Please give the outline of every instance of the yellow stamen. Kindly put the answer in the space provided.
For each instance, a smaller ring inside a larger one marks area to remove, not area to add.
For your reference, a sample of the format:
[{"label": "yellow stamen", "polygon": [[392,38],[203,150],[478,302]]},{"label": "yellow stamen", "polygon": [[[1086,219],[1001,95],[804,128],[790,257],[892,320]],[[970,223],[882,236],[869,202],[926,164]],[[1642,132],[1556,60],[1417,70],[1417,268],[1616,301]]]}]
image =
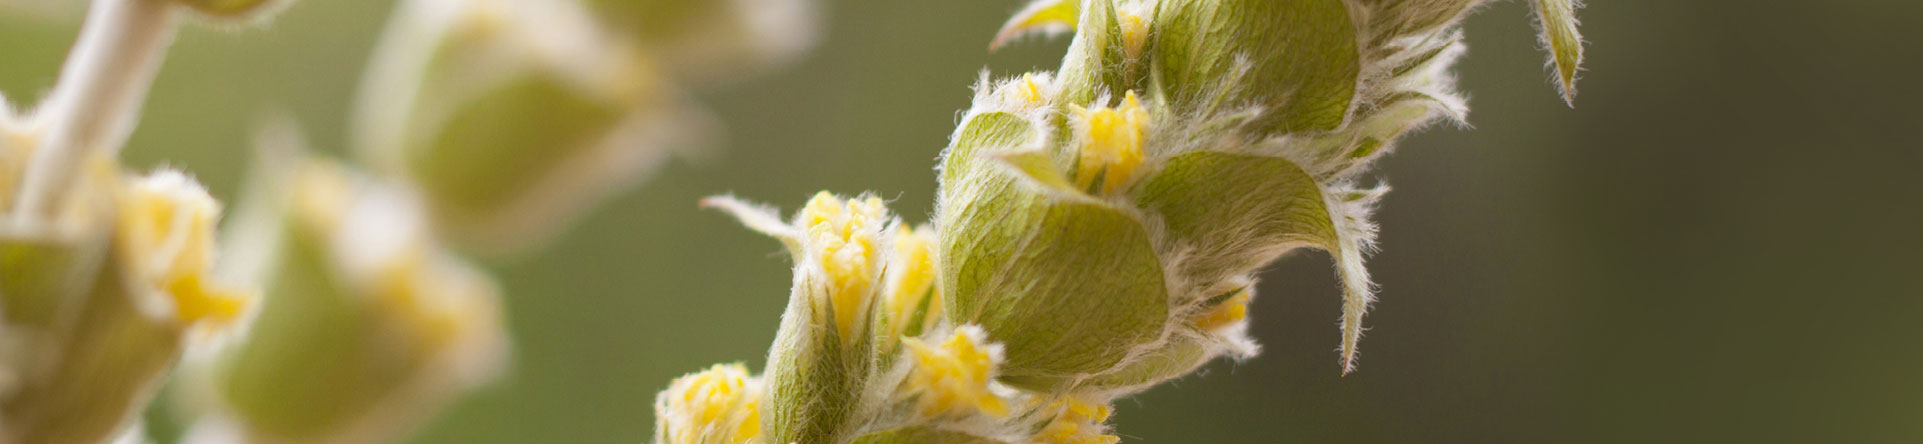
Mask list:
[{"label": "yellow stamen", "polygon": [[921,413],[925,416],[933,417],[980,412],[999,417],[1006,416],[1008,412],[1004,401],[989,388],[993,373],[1000,360],[999,350],[985,343],[985,334],[978,327],[964,326],[938,347],[910,338],[902,339],[915,356],[914,368],[906,383],[905,391],[918,396]]},{"label": "yellow stamen", "polygon": [[1099,192],[1105,194],[1112,193],[1132,182],[1134,173],[1143,163],[1142,145],[1146,135],[1148,116],[1133,91],[1129,91],[1119,107],[1099,107],[1092,110],[1076,106],[1070,106],[1083,140],[1079,153],[1077,181],[1080,188],[1089,189],[1095,186],[1095,179],[1098,175],[1103,178]]}]

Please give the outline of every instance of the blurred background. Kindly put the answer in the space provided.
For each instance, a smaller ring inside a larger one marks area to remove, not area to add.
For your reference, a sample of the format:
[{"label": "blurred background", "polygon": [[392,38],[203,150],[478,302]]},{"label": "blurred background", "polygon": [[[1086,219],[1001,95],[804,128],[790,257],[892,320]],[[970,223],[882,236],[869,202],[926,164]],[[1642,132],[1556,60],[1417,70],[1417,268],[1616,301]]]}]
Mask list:
[{"label": "blurred background", "polygon": [[[1265,353],[1245,363],[1213,363],[1204,372],[1122,402],[1113,421],[1126,442],[1923,442],[1923,131],[1923,81],[1923,4],[1882,0],[1786,1],[1594,1],[1580,15],[1591,47],[1575,110],[1562,105],[1549,81],[1524,2],[1497,2],[1466,23],[1471,51],[1459,66],[1461,86],[1471,97],[1473,129],[1439,127],[1409,138],[1377,170],[1394,188],[1380,210],[1382,252],[1370,264],[1382,288],[1357,374],[1337,376],[1338,292],[1326,256],[1307,253],[1284,259],[1266,274],[1251,317]],[[653,396],[673,377],[729,360],[760,368],[788,292],[789,266],[777,243],[694,205],[700,197],[727,192],[793,210],[816,190],[879,192],[912,221],[925,221],[932,208],[933,167],[981,69],[1001,75],[1055,67],[1067,40],[1029,41],[990,55],[985,44],[1018,2],[850,0],[825,5],[826,31],[820,47],[796,65],[699,94],[726,125],[726,146],[698,162],[676,161],[642,187],[601,206],[555,246],[527,259],[487,264],[505,284],[517,361],[501,383],[466,397],[417,436],[419,443],[638,443],[651,437]],[[284,110],[298,117],[317,147],[339,154],[346,115],[367,56],[392,5],[390,0],[306,0],[265,29],[187,29],[169,58],[126,155],[135,166],[175,165],[195,173],[221,197],[233,197],[251,152],[247,139],[269,113]],[[17,104],[35,102],[51,85],[75,32],[80,0],[16,0],[54,6],[46,15],[10,10],[0,18],[0,91]]]}]

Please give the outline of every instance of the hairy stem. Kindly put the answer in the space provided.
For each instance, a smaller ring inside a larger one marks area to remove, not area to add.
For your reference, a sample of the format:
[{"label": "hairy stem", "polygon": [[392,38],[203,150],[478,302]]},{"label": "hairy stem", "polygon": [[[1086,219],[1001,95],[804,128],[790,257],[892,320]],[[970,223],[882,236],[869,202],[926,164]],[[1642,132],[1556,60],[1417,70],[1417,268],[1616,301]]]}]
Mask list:
[{"label": "hairy stem", "polygon": [[34,118],[46,124],[45,142],[35,150],[24,176],[14,222],[28,223],[57,213],[60,192],[70,188],[89,153],[98,148],[114,155],[123,145],[139,117],[139,111],[178,26],[178,6],[170,0],[95,0],[79,37],[50,96]]}]

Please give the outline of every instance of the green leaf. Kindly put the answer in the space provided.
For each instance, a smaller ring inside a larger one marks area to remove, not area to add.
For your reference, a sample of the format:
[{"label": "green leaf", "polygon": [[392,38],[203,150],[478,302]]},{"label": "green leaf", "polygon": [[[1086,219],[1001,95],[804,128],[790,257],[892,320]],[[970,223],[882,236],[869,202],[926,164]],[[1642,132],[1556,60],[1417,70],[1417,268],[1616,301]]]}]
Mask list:
[{"label": "green leaf", "polygon": [[1270,262],[1296,245],[1334,250],[1338,237],[1318,182],[1290,160],[1269,157],[1202,151],[1171,157],[1164,168],[1142,184],[1136,201],[1143,209],[1160,216],[1172,240],[1192,252],[1178,270],[1203,290],[1233,277],[1245,275]]},{"label": "green leaf", "polygon": [[1120,390],[1147,386],[1189,373],[1214,355],[1205,333],[1188,329],[1188,331],[1172,335],[1167,343],[1152,352],[1136,358],[1125,365],[1088,380],[1085,385],[1096,390]]},{"label": "green leaf", "polygon": [[1028,123],[1009,114],[991,113],[970,118],[945,156],[938,225],[945,310],[955,322],[980,324],[993,340],[1004,343],[1006,358],[1002,371],[1004,382],[1027,388],[1046,390],[1077,376],[1104,371],[1120,362],[1135,345],[1154,339],[1169,311],[1162,269],[1140,220],[1105,203],[1066,199],[1018,178],[991,155],[1023,146],[1035,136]]},{"label": "green leaf", "polygon": [[1369,46],[1382,46],[1389,39],[1433,31],[1437,28],[1454,22],[1463,16],[1475,4],[1481,0],[1360,0],[1356,1],[1371,12],[1367,15],[1370,23],[1369,29],[1374,32]]},{"label": "green leaf", "polygon": [[1248,106],[1261,106],[1266,112],[1255,121],[1257,131],[1269,135],[1334,129],[1342,124],[1354,95],[1360,65],[1355,29],[1343,0],[1205,0],[1167,3],[1155,18],[1147,51],[1159,86],[1179,114],[1215,115]]},{"label": "green leaf", "polygon": [[1346,193],[1327,189],[1292,162],[1277,158],[1203,151],[1190,153],[1170,159],[1165,168],[1142,185],[1137,204],[1152,214],[1160,216],[1175,247],[1193,252],[1177,268],[1196,286],[1190,292],[1205,291],[1224,280],[1250,273],[1294,248],[1308,247],[1328,251],[1335,261],[1344,288],[1343,341],[1342,349],[1344,373],[1352,370],[1363,317],[1373,296],[1362,252],[1371,233],[1365,213],[1376,194],[1365,192]]},{"label": "green leaf", "polygon": [[1106,0],[1092,0],[1081,13],[1081,19],[1060,70],[1058,81],[1062,86],[1062,98],[1066,103],[1088,105],[1103,93],[1114,99],[1119,99],[1128,90],[1141,88],[1142,76],[1137,65],[1128,60],[1122,39],[1121,19],[1112,3]]},{"label": "green leaf", "polygon": [[1583,56],[1583,47],[1575,16],[1576,1],[1572,0],[1533,0],[1534,9],[1540,21],[1541,39],[1550,52],[1552,60],[1557,69],[1559,88],[1566,103],[1572,106],[1576,91],[1575,86],[1576,78]]}]

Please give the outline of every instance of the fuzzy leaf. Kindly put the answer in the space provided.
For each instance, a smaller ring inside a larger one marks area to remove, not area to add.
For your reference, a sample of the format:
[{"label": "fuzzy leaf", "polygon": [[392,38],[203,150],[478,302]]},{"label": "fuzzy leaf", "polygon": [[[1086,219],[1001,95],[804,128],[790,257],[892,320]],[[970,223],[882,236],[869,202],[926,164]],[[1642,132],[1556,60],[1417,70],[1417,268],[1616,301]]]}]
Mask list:
[{"label": "fuzzy leaf", "polygon": [[1583,56],[1581,36],[1577,29],[1578,23],[1575,17],[1575,10],[1578,6],[1576,0],[1534,0],[1532,3],[1540,22],[1542,44],[1551,52],[1551,60],[1557,70],[1559,88],[1566,103],[1573,107],[1576,78]]},{"label": "fuzzy leaf", "polygon": [[1134,345],[1154,338],[1168,311],[1163,272],[1139,220],[1106,204],[1059,199],[1047,191],[1013,177],[1008,168],[992,168],[990,153],[1020,145],[1032,136],[1029,124],[1011,115],[994,113],[977,116],[966,122],[944,160],[939,239],[943,254],[941,275],[945,309],[957,323],[977,323],[1007,348],[1002,380],[1018,386],[1040,389],[1052,387],[1074,376],[1103,371],[1123,360]]},{"label": "fuzzy leaf", "polygon": [[1247,274],[1295,248],[1309,247],[1328,251],[1336,263],[1344,289],[1342,361],[1345,373],[1352,371],[1363,318],[1373,298],[1373,288],[1362,260],[1374,230],[1365,213],[1380,192],[1350,192],[1325,188],[1295,164],[1284,159],[1203,151],[1171,158],[1166,167],[1142,186],[1138,201],[1143,208],[1161,217],[1173,242],[1193,253],[1177,272],[1185,274],[1195,286],[1188,291],[1201,291],[1226,279]]},{"label": "fuzzy leaf", "polygon": [[1075,186],[1046,153],[1038,150],[1029,150],[1025,151],[1014,151],[988,154],[1008,168],[1014,173],[1027,180],[1030,185],[1052,192],[1061,197],[1080,200],[1087,197]]},{"label": "fuzzy leaf", "polygon": [[1057,33],[1069,31],[1075,27],[1079,13],[1079,5],[1082,0],[1034,0],[1013,16],[1001,29],[990,44],[989,50],[995,50],[1016,38],[1035,33]]},{"label": "fuzzy leaf", "polygon": [[1090,379],[1083,384],[1095,390],[1131,392],[1191,372],[1213,356],[1213,344],[1209,343],[1205,333],[1191,330],[1172,335],[1167,344],[1118,368]]},{"label": "fuzzy leaf", "polygon": [[1334,129],[1342,123],[1354,95],[1360,65],[1354,25],[1343,0],[1213,0],[1169,3],[1156,15],[1148,46],[1153,70],[1176,113],[1218,114],[1249,106],[1261,106],[1265,113],[1254,124],[1264,135]]},{"label": "fuzzy leaf", "polygon": [[1179,270],[1199,287],[1194,290],[1205,290],[1232,277],[1243,276],[1268,263],[1291,249],[1305,246],[1332,250],[1337,245],[1336,232],[1318,183],[1294,163],[1280,158],[1201,151],[1170,158],[1164,169],[1143,183],[1137,201],[1143,209],[1160,216],[1172,240],[1193,252]]},{"label": "fuzzy leaf", "polygon": [[1369,10],[1370,29],[1374,33],[1372,45],[1383,45],[1386,39],[1433,31],[1437,28],[1459,20],[1472,6],[1488,0],[1359,0],[1358,3]]},{"label": "fuzzy leaf", "polygon": [[1121,20],[1111,2],[1102,0],[1089,1],[1089,7],[1081,11],[1081,17],[1073,40],[1068,48],[1058,80],[1062,86],[1063,101],[1074,104],[1088,105],[1104,93],[1113,98],[1120,98],[1127,90],[1139,88],[1142,75],[1133,71],[1138,68],[1127,59],[1122,38]]},{"label": "fuzzy leaf", "polygon": [[[871,370],[873,351],[872,334],[842,339],[832,319],[818,318],[807,296],[791,295],[789,306],[782,319],[766,372],[767,402],[763,409],[762,427],[766,442],[843,442],[857,419],[854,409],[863,390],[863,385]],[[796,292],[814,291],[804,287],[812,286],[797,280]],[[834,312],[831,305],[824,313]]]}]

